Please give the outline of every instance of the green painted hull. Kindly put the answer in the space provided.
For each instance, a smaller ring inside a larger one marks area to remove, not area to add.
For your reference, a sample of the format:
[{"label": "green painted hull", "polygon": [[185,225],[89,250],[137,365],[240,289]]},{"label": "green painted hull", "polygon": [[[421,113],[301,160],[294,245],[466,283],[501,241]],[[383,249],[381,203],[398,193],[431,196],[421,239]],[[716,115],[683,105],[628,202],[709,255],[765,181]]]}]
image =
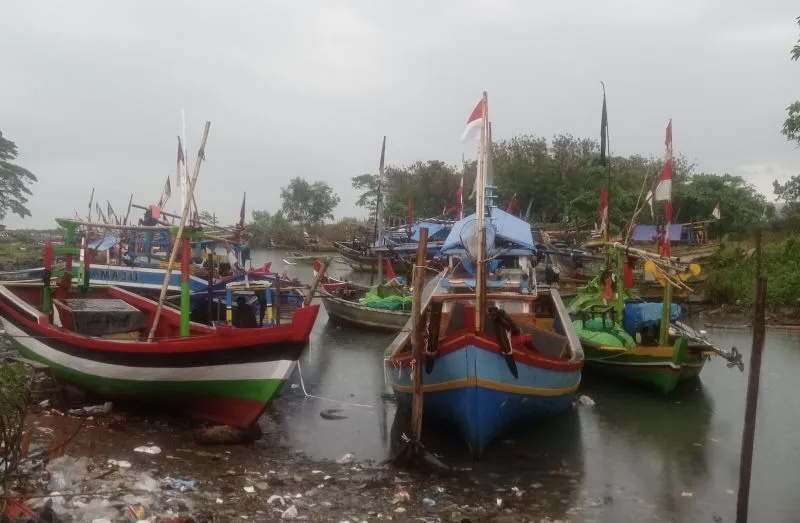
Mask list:
[{"label": "green painted hull", "polygon": [[[128,368],[125,373],[111,371],[112,376],[102,374],[109,373],[108,367],[95,373],[77,369],[59,363],[43,355],[39,346],[42,342],[31,338],[9,335],[8,339],[22,356],[48,365],[59,382],[71,384],[81,389],[104,398],[155,402],[176,408],[202,419],[233,425],[246,426],[246,421],[239,424],[238,420],[257,419],[274,398],[278,396],[285,382],[285,378],[294,367],[295,362],[283,360],[248,364],[247,377],[232,376],[220,377],[219,367],[199,367],[179,369]],[[153,379],[147,379],[152,373]]]},{"label": "green painted hull", "polygon": [[627,381],[639,383],[651,389],[666,395],[671,394],[681,381],[687,381],[698,377],[708,357],[688,349],[686,339],[680,338],[675,342],[671,356],[658,356],[642,355],[624,351],[616,352],[600,349],[597,345],[581,340],[585,356],[584,371],[590,375],[597,374],[622,379]]}]

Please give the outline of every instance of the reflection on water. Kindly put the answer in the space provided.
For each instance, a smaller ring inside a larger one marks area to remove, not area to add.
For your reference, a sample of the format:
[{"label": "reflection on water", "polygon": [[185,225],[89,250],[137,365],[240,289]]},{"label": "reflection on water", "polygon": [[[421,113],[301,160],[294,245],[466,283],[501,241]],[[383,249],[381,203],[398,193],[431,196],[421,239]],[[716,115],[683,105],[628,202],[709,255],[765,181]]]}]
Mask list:
[{"label": "reflection on water", "polygon": [[[487,483],[502,479],[519,485],[524,490],[542,478],[560,474],[566,480],[558,495],[571,505],[585,507],[582,516],[569,515],[570,520],[633,521],[733,521],[735,506],[747,374],[728,368],[719,358],[706,364],[699,381],[686,383],[667,399],[636,387],[585,377],[580,391],[596,401],[594,408],[582,407],[494,443],[481,463],[472,463],[461,439],[434,426],[424,425],[424,444],[450,464],[469,467]],[[335,459],[350,451],[362,459],[384,460],[390,453],[392,443],[407,426],[407,413],[398,411],[385,394],[382,360],[384,349],[394,336],[331,326],[323,309],[314,328],[311,342],[300,363],[307,393],[348,403],[344,405],[303,395],[298,374],[267,416],[269,431],[312,456]],[[800,366],[800,333],[769,332],[763,364],[751,496],[750,521],[799,521],[800,461],[800,404],[796,374]],[[750,332],[734,330],[711,330],[708,335],[723,347],[737,346],[749,362]],[[281,255],[254,251],[254,265],[271,259],[279,271]],[[285,268],[289,273],[310,281],[311,268],[295,266]],[[319,414],[327,409],[341,409],[346,419],[325,419]],[[332,274],[347,275],[346,267],[334,265]],[[353,275],[354,279],[369,283],[369,275]]]}]

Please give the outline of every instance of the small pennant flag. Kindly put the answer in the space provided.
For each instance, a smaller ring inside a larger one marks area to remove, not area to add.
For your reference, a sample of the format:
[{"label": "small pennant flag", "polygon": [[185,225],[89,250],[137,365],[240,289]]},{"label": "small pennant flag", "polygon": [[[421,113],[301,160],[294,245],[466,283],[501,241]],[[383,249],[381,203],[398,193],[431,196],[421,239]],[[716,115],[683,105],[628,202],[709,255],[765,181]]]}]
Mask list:
[{"label": "small pennant flag", "polygon": [[655,189],[655,201],[671,201],[672,176],[673,172],[673,157],[672,134],[672,121],[670,118],[666,131],[666,151],[665,162],[659,182]]},{"label": "small pennant flag", "polygon": [[711,214],[715,219],[719,220],[721,216],[720,211],[720,204],[718,201]]},{"label": "small pennant flag", "polygon": [[246,193],[244,193],[243,198],[242,205],[240,211],[240,220],[239,224],[242,226],[244,225],[245,219]]},{"label": "small pennant flag", "polygon": [[516,207],[517,201],[517,195],[515,192],[512,198],[509,202],[507,206],[506,212],[512,215]]},{"label": "small pennant flag", "polygon": [[462,142],[472,139],[478,136],[480,130],[483,123],[485,108],[484,100],[482,98],[475,107],[467,120],[466,126],[461,138]]}]

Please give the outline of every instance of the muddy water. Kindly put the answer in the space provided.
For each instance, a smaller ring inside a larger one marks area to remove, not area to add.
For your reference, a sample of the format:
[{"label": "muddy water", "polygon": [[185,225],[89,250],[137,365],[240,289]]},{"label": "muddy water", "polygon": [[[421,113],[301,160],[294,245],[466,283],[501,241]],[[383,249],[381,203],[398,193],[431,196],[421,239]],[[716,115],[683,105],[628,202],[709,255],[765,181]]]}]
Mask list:
[{"label": "muddy water", "polygon": [[[687,384],[668,400],[625,385],[584,377],[582,392],[596,401],[594,408],[583,407],[521,433],[512,434],[494,444],[483,462],[472,463],[461,440],[436,427],[424,426],[425,444],[449,463],[469,467],[481,478],[512,477],[528,495],[534,495],[542,478],[560,474],[570,478],[559,495],[564,506],[583,506],[583,513],[572,515],[573,521],[730,521],[734,519],[747,373],[727,368],[722,360],[712,360],[703,370],[700,381]],[[310,346],[300,362],[305,394],[297,372],[285,393],[265,419],[272,435],[317,458],[336,458],[349,452],[362,459],[385,460],[405,425],[407,413],[399,412],[383,387],[382,352],[393,336],[330,326],[323,310],[315,326]],[[750,521],[800,521],[800,415],[796,373],[800,366],[800,334],[769,331],[763,365],[751,497]],[[749,362],[750,338],[749,331],[714,329],[708,335],[722,347],[737,346]],[[272,259],[274,267],[283,270],[280,251],[254,251],[254,264]],[[289,273],[308,279],[312,270],[301,265],[284,267]],[[320,413],[333,408],[347,419],[324,419]],[[333,264],[332,274],[347,275],[346,267]]]}]

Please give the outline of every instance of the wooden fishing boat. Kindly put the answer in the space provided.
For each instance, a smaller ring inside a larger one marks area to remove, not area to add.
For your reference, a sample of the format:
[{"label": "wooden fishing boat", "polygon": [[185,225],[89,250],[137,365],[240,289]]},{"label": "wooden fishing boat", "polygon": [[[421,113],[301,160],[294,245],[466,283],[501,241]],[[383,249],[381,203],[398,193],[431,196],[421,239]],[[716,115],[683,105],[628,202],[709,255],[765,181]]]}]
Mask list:
[{"label": "wooden fishing boat", "polygon": [[[320,277],[320,285],[323,289],[320,296],[328,314],[329,321],[362,328],[392,332],[397,332],[406,324],[411,313],[411,297],[404,286],[398,283],[399,279],[391,273],[392,284],[372,287],[329,277],[325,274]],[[323,264],[318,260],[314,263],[314,274],[317,278]]]},{"label": "wooden fishing boat", "polygon": [[[529,224],[493,206],[492,187],[486,184],[486,160],[491,142],[488,132],[485,92],[480,108],[484,119],[478,175],[477,213],[455,223],[442,249],[442,254],[450,256],[454,269],[440,274],[424,289],[422,322],[424,341],[422,385],[425,418],[451,427],[462,436],[474,458],[479,459],[493,440],[512,429],[569,409],[580,381],[583,358],[580,342],[558,291],[540,292],[535,283],[531,260],[535,258],[535,249]],[[410,402],[413,389],[412,320],[386,350],[384,365],[386,380],[400,402]],[[508,260],[517,260],[518,267],[506,262],[504,272],[500,273],[498,263],[488,261],[501,254]]]},{"label": "wooden fishing boat", "polygon": [[301,252],[294,251],[287,254],[282,260],[285,264],[292,265],[308,265],[312,264],[319,257],[315,255],[306,254]]},{"label": "wooden fishing boat", "polygon": [[[741,354],[734,348],[728,351],[715,346],[702,335],[683,322],[681,306],[670,301],[667,286],[682,286],[681,274],[692,275],[695,271],[676,272],[671,261],[649,253],[617,243],[611,243],[606,246],[613,264],[611,269],[599,274],[570,300],[569,309],[584,350],[586,371],[644,384],[666,395],[672,393],[681,382],[697,378],[708,360],[715,355],[723,357],[729,365],[743,369]],[[625,278],[625,255],[632,259],[637,255],[649,261],[649,267],[661,272],[664,287],[662,301],[647,301],[640,299],[632,289],[626,289],[624,283],[632,278]],[[667,271],[672,271],[672,277],[666,278]],[[662,322],[668,325],[662,330]]]},{"label": "wooden fishing boat", "polygon": [[[45,255],[46,277],[40,285],[10,284],[0,285],[0,311],[7,336],[24,357],[47,364],[57,378],[104,397],[133,399],[172,405],[200,419],[245,428],[254,423],[277,394],[292,371],[307,342],[319,309],[318,304],[297,308],[288,323],[280,323],[279,317],[260,325],[253,310],[234,302],[247,302],[245,295],[263,294],[263,301],[271,305],[276,298],[269,282],[255,283],[243,290],[230,283],[227,289],[227,311],[225,322],[212,326],[190,322],[188,269],[184,263],[181,306],[179,310],[159,306],[157,302],[117,287],[92,287],[82,280],[76,288],[71,287],[72,278],[62,278],[59,285],[53,289],[50,276],[53,248],[47,245]],[[61,219],[60,224],[67,229],[67,246],[54,248],[56,253],[66,255],[67,267],[71,268],[73,258],[83,251],[74,245],[77,223]],[[190,230],[184,232],[181,240],[185,254],[189,249]],[[86,274],[81,262],[78,273]]]}]

